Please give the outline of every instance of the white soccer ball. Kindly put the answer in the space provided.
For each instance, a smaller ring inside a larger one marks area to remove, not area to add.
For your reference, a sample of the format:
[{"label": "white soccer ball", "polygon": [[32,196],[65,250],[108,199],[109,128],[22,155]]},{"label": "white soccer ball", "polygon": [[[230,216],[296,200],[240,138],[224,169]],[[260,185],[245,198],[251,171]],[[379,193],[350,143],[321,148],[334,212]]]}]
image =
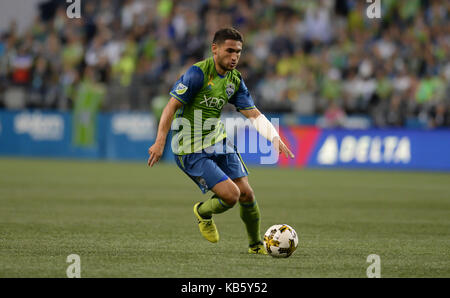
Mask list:
[{"label": "white soccer ball", "polygon": [[270,227],[266,232],[264,236],[264,244],[267,251],[269,255],[273,257],[282,258],[286,258],[292,255],[296,249],[298,245],[298,237],[296,232],[291,226],[284,224],[278,224]]}]

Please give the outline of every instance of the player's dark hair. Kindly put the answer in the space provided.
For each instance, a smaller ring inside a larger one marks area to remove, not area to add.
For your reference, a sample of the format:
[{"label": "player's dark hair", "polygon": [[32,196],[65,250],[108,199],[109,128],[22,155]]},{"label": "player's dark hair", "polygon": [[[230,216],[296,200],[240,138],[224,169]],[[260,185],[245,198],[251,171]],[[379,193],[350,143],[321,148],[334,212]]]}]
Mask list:
[{"label": "player's dark hair", "polygon": [[218,30],[215,34],[213,39],[213,43],[218,44],[225,42],[225,40],[232,40],[239,41],[243,43],[243,38],[241,33],[237,30],[233,28],[225,28]]}]

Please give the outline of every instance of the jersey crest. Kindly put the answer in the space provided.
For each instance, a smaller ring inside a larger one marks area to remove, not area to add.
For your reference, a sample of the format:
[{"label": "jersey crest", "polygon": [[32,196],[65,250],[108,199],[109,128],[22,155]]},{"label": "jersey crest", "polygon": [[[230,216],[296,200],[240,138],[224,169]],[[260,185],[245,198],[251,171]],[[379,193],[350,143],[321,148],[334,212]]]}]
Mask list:
[{"label": "jersey crest", "polygon": [[234,84],[230,83],[228,85],[227,83],[226,89],[227,90],[225,90],[229,100],[235,92],[235,88]]}]

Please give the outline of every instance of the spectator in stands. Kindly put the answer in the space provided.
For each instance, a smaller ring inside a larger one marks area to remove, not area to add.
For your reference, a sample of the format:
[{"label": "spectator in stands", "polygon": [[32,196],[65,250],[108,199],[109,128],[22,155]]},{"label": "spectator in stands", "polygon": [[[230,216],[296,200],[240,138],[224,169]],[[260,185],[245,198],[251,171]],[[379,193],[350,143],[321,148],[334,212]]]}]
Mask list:
[{"label": "spectator in stands", "polygon": [[335,100],[331,100],[328,107],[327,108],[324,113],[323,121],[320,125],[327,128],[330,128],[343,127],[345,123],[346,115],[344,110],[340,107],[339,103]]},{"label": "spectator in stands", "polygon": [[450,125],[450,116],[448,104],[447,104],[443,102],[439,102],[437,105],[430,109],[428,124],[430,128],[449,127]]}]

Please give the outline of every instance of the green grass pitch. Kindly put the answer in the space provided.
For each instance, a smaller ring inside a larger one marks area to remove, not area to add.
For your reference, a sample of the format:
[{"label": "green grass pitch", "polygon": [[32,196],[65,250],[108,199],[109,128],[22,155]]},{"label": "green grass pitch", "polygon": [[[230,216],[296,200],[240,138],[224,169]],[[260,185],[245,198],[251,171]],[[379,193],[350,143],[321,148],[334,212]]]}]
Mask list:
[{"label": "green grass pitch", "polygon": [[202,194],[190,179],[173,164],[159,164],[149,169],[144,161],[140,163],[122,163],[1,158],[0,166],[0,277],[66,277],[66,257],[71,254],[78,254],[81,259],[81,277],[366,277],[367,255],[379,254],[381,262],[381,277],[450,277],[450,175],[445,173],[398,172],[342,170],[309,170],[250,168],[250,181],[260,205],[262,216],[262,234],[272,224],[285,223],[294,227],[299,235],[299,248],[289,259],[276,259],[266,256],[247,254],[247,236],[237,208],[215,217],[221,238],[217,244],[209,243],[201,237],[192,212],[193,203],[210,197]]}]

